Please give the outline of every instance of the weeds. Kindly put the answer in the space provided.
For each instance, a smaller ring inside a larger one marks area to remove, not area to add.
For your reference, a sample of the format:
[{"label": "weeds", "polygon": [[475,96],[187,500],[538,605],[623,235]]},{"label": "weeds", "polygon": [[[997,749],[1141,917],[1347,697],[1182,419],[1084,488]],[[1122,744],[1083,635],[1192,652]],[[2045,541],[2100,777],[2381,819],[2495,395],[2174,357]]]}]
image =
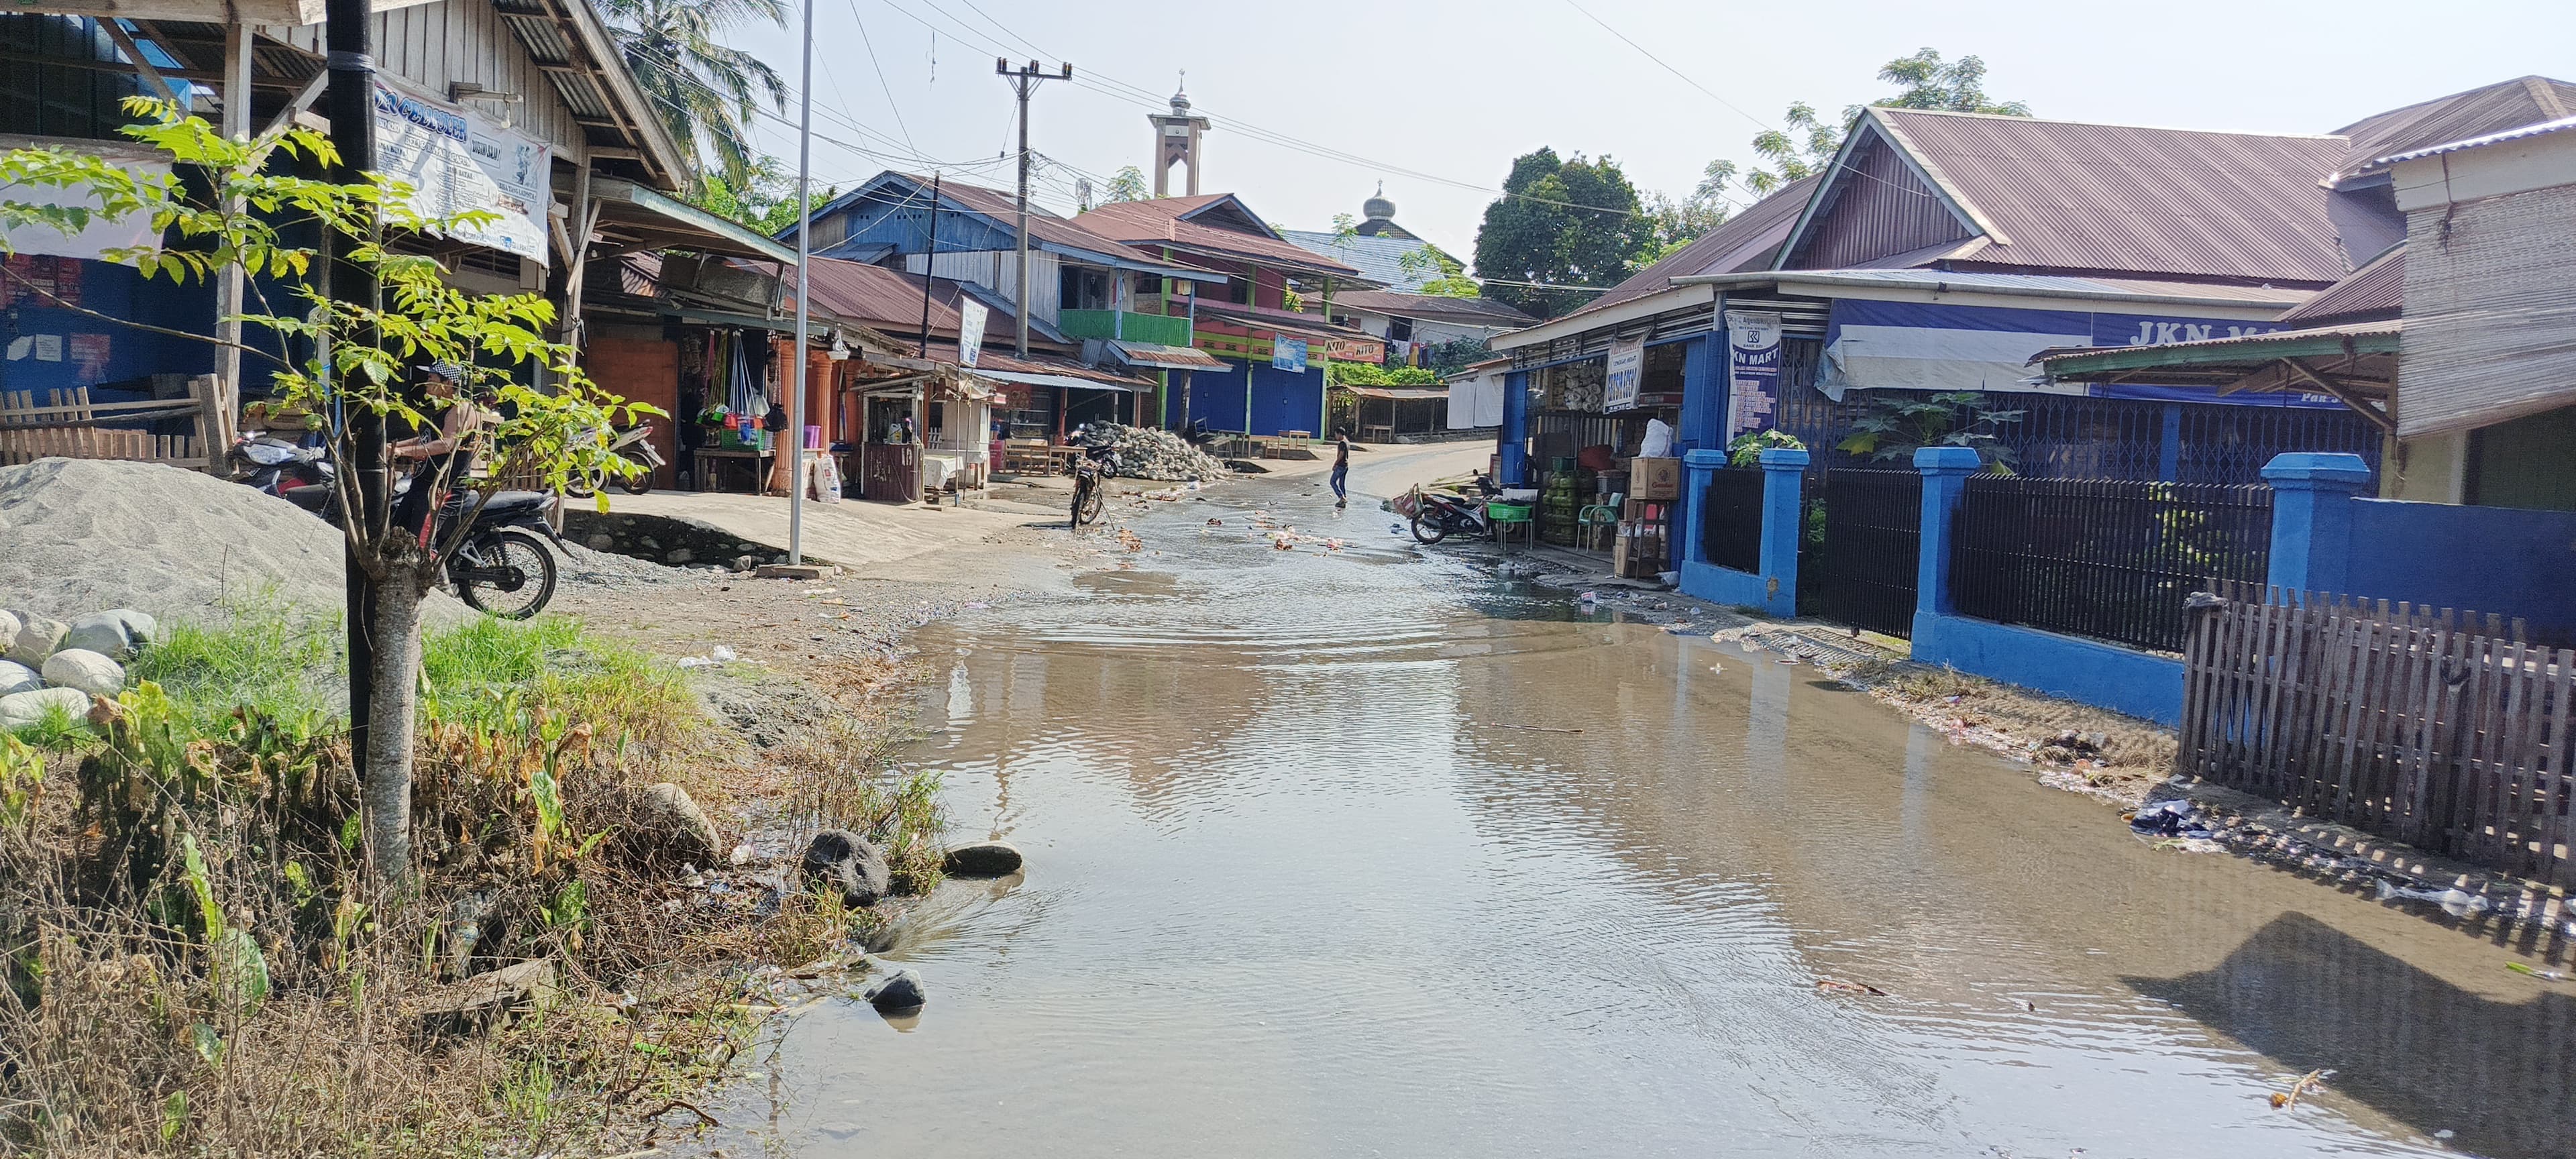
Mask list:
[{"label": "weeds", "polygon": [[[631,648],[592,637],[571,620],[477,621],[425,641],[423,723],[414,819],[423,886],[411,897],[368,893],[342,708],[336,627],[251,613],[218,630],[181,625],[131,667],[139,683],[83,720],[67,715],[0,740],[0,1154],[482,1154],[548,1151],[641,1133],[747,1044],[753,965],[809,963],[843,946],[855,921],[837,902],[789,891],[770,912],[712,906],[663,866],[642,823],[644,785],[677,780],[711,810],[722,796],[702,771],[720,737],[698,718],[681,675]],[[939,880],[937,779],[901,770],[891,723],[846,720],[776,757],[799,771],[797,825],[860,828],[886,845],[900,892]],[[499,966],[540,961],[556,980],[508,1002],[456,1014],[458,996]]]}]

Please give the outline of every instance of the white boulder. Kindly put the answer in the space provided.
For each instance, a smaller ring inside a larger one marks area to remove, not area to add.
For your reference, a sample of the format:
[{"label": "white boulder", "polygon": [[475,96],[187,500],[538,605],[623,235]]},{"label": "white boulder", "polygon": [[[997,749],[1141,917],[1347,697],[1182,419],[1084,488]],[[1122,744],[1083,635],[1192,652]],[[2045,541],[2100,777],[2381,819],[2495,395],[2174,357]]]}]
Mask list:
[{"label": "white boulder", "polygon": [[121,608],[97,613],[72,621],[61,644],[63,649],[83,649],[121,661],[130,659],[157,639],[157,621],[149,614],[132,609]]},{"label": "white boulder", "polygon": [[124,688],[125,678],[123,667],[115,660],[98,652],[76,648],[67,648],[55,652],[45,662],[41,674],[49,686],[79,690],[85,694],[113,697]]},{"label": "white boulder", "polygon": [[75,720],[84,719],[90,709],[91,697],[77,689],[56,687],[18,693],[0,697],[0,734],[41,723],[51,708],[58,707]]},{"label": "white boulder", "polygon": [[43,688],[43,682],[35,669],[12,661],[0,660],[0,697]]}]

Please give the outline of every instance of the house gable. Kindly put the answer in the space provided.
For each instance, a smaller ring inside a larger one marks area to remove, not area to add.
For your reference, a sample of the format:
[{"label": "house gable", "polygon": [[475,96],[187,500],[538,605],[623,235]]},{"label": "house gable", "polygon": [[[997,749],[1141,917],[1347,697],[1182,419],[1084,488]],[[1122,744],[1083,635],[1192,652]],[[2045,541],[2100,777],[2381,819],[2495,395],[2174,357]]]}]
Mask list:
[{"label": "house gable", "polygon": [[1872,119],[1863,118],[1837,157],[1829,179],[1821,185],[1775,266],[1781,269],[1826,269],[1863,267],[1894,257],[1974,238],[1983,233],[1964,217]]},{"label": "house gable", "polygon": [[1179,215],[1181,219],[1212,228],[1256,235],[1282,241],[1280,234],[1231,194],[1218,196],[1208,204]]}]

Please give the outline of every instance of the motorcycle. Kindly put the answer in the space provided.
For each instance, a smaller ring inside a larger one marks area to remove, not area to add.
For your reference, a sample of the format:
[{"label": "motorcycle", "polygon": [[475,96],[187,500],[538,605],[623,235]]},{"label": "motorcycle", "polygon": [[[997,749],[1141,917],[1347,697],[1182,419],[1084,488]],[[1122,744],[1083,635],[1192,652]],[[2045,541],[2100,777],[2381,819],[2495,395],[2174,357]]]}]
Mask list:
[{"label": "motorcycle", "polygon": [[[615,483],[630,495],[645,495],[653,489],[652,473],[667,462],[649,440],[650,425],[640,424],[616,434],[609,447],[611,452],[639,466],[639,471],[616,478]],[[605,470],[576,476],[566,481],[565,493],[576,498],[589,498],[608,480]]]},{"label": "motorcycle", "polygon": [[1117,477],[1120,465],[1114,445],[1095,432],[1086,432],[1082,445],[1082,452],[1074,467],[1074,485],[1069,526],[1077,528],[1085,522],[1097,522],[1104,511],[1108,481]]},{"label": "motorcycle", "polygon": [[1426,545],[1437,544],[1452,534],[1491,538],[1495,532],[1486,510],[1487,503],[1501,494],[1501,490],[1490,477],[1480,473],[1473,478],[1478,495],[1471,496],[1441,492],[1421,492],[1411,519],[1411,533],[1418,542]]},{"label": "motorcycle", "polygon": [[[447,587],[468,606],[501,619],[525,619],[539,613],[550,600],[558,580],[558,565],[546,542],[563,551],[566,545],[548,517],[556,499],[540,492],[505,491],[492,494],[483,504],[466,539],[441,562]],[[235,446],[236,460],[259,467],[244,480],[339,527],[343,515],[334,467],[320,448],[286,448],[294,453],[280,457],[274,440],[244,440]],[[433,542],[441,542],[473,503],[472,495],[455,493],[437,509]],[[406,493],[416,480],[407,477],[396,482],[395,499]]]},{"label": "motorcycle", "polygon": [[245,434],[237,438],[227,457],[231,467],[229,479],[274,496],[281,496],[286,488],[312,485],[326,479],[331,469],[324,448],[303,446],[271,436],[253,436]]}]

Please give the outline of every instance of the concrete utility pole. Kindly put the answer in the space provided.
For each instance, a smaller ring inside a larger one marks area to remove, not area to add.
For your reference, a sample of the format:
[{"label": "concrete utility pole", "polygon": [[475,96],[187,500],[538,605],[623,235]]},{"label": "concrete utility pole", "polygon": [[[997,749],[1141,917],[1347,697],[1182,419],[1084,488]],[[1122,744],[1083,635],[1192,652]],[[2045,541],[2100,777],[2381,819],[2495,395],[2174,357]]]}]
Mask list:
[{"label": "concrete utility pole", "polygon": [[[1040,72],[1038,61],[1033,60],[1015,70],[1005,58],[996,58],[996,73],[1009,79],[1015,90],[1018,104],[1019,142],[1017,204],[1017,329],[1015,354],[1024,359],[1028,353],[1030,288],[1029,279],[1028,203],[1031,157],[1028,142],[1028,112],[1030,96],[1039,82],[1050,77]],[[1074,66],[1065,61],[1053,79],[1072,79]]]},{"label": "concrete utility pole", "polygon": [[794,359],[787,434],[790,444],[787,453],[790,507],[788,565],[802,567],[802,497],[805,485],[802,446],[809,357],[810,295],[809,268],[812,210],[810,198],[811,92],[811,63],[813,48],[813,0],[804,0],[801,23],[802,55],[800,94],[801,101],[797,193],[799,208],[797,239],[797,298]]},{"label": "concrete utility pole", "polygon": [[[333,182],[356,183],[377,164],[373,100],[372,21],[369,0],[327,0],[325,32],[329,136],[339,155],[339,166],[327,176]],[[363,781],[374,670],[374,592],[353,546],[345,547],[347,624],[352,762]],[[385,426],[383,416],[366,407],[348,408],[343,419],[360,508],[345,514],[367,533],[346,538],[346,543],[381,543],[389,520],[390,483],[385,462]],[[374,267],[349,258],[361,240],[325,229],[327,290],[332,301],[373,309],[377,302],[378,288]],[[371,342],[372,334],[347,333],[341,341]]]}]

